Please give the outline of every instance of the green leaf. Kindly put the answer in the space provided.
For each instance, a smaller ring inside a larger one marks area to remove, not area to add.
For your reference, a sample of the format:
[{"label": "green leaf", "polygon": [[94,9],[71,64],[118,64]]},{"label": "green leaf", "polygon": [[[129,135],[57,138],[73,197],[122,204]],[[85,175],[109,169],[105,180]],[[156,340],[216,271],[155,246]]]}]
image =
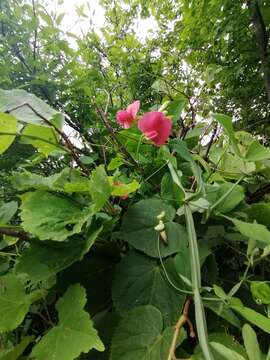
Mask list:
[{"label": "green leaf", "polygon": [[223,195],[224,197],[226,193],[228,194],[224,199],[222,202],[218,203],[218,204],[215,208],[215,212],[225,213],[229,212],[235,208],[245,197],[245,195],[243,187],[239,185],[234,185],[236,184],[226,182],[220,185],[216,195],[217,202]]},{"label": "green leaf", "polygon": [[256,161],[260,161],[270,159],[270,150],[262,145],[256,140],[250,144],[245,157],[246,160],[251,162]]},{"label": "green leaf", "polygon": [[124,164],[124,162],[122,158],[123,157],[116,156],[118,157],[113,158],[110,162],[107,168],[109,170],[107,171],[111,171],[114,170],[118,168],[122,165]]},{"label": "green leaf", "polygon": [[0,360],[17,360],[22,353],[23,353],[26,348],[34,338],[34,336],[26,336],[28,337],[24,337],[19,344],[7,350],[1,351],[0,354]]},{"label": "green leaf", "polygon": [[[13,274],[8,274],[0,277],[0,333],[14,330],[18,325],[20,325],[28,311],[30,306],[33,301],[37,300],[39,292],[34,292],[26,295],[24,286],[18,278]],[[37,296],[37,298],[34,297]]]},{"label": "green leaf", "polygon": [[[172,222],[175,215],[175,211],[174,208],[158,199],[149,199],[145,200],[142,200],[131,206],[123,217],[123,220],[121,230],[121,237],[137,249],[142,251],[148,255],[154,257],[159,257],[158,246],[159,244],[161,256],[164,257],[180,251],[182,247],[187,246],[187,235],[185,229],[182,225]],[[165,216],[163,220],[165,225],[165,230],[167,237],[167,244],[163,241],[159,239],[159,233],[154,229],[158,222],[157,216],[164,211],[165,212]]]},{"label": "green leaf", "polygon": [[56,304],[56,308],[58,312],[59,320],[58,325],[49,330],[47,334],[40,340],[38,344],[34,347],[31,355],[38,360],[59,359],[72,360],[78,357],[82,352],[86,353],[93,349],[100,351],[104,351],[104,346],[98,336],[97,332],[94,328],[88,313],[84,310],[83,310],[87,300],[84,288],[77,284],[76,285],[70,286],[62,298],[59,299]]},{"label": "green leaf", "polygon": [[175,184],[170,173],[165,173],[161,181],[161,193],[162,199],[166,200],[165,201],[175,205],[178,206],[183,199],[184,198],[182,190]]},{"label": "green leaf", "polygon": [[266,282],[258,281],[252,281],[251,284],[251,292],[254,299],[258,300],[262,303],[265,304],[270,305],[270,287]]},{"label": "green leaf", "polygon": [[111,193],[112,189],[107,176],[106,172],[104,168],[104,165],[101,165],[98,167],[92,172],[90,180],[90,190],[89,190],[92,198],[94,202],[94,205],[92,211],[95,213],[99,211],[105,204],[111,195]]},{"label": "green leaf", "polygon": [[270,203],[259,203],[255,204],[252,204],[248,210],[247,208],[247,212],[251,220],[256,220],[256,222],[257,222],[268,227],[270,227]]},{"label": "green leaf", "polygon": [[[0,111],[4,112],[26,103],[30,104],[40,115],[48,120],[52,120],[57,113],[61,118],[61,122],[63,122],[63,115],[53,109],[45,102],[34,95],[27,92],[27,91],[19,89],[11,90],[4,90],[0,89]],[[44,121],[27,106],[23,106],[11,112],[18,120],[28,123],[37,124],[44,124]]]},{"label": "green leaf", "polygon": [[[183,247],[177,254],[174,258],[173,260],[176,271],[181,279],[185,284],[189,284],[188,288],[192,287],[191,282],[192,274],[190,260],[190,255],[189,248],[187,247]],[[198,244],[199,248],[199,253],[200,263],[201,267],[210,253],[211,255],[211,250],[209,246],[202,242]]]},{"label": "green leaf", "polygon": [[235,351],[230,349],[227,347],[219,343],[215,342],[211,342],[210,344],[213,349],[224,359],[229,360],[246,360],[245,357],[244,357]]},{"label": "green leaf", "polygon": [[[174,289],[168,281],[161,265],[158,264],[156,260],[151,259],[142,254],[131,252],[120,263],[116,268],[112,291],[113,302],[117,310],[121,313],[131,309],[136,306],[143,305],[153,305],[163,314],[165,326],[175,324],[178,318],[186,296],[181,295],[178,291]],[[177,284],[177,276],[171,259],[165,262],[166,271],[171,280]]]},{"label": "green leaf", "polygon": [[186,161],[188,162],[192,162],[193,160],[193,159],[188,149],[186,142],[182,140],[178,139],[172,139],[169,143],[170,146],[172,150],[176,152],[182,158]]},{"label": "green leaf", "polygon": [[34,282],[44,281],[69,266],[76,261],[81,260],[84,254],[88,252],[102,230],[102,227],[98,227],[93,229],[89,228],[89,233],[86,239],[83,238],[79,239],[72,239],[68,242],[57,244],[35,242],[31,243],[30,247],[24,249],[21,255],[16,261],[15,268],[16,273],[21,274],[26,274],[29,279]]},{"label": "green leaf", "polygon": [[231,324],[238,328],[241,328],[241,325],[239,320],[232,310],[230,309],[228,305],[221,301],[208,301],[204,300],[203,302],[206,307],[211,310],[220,317],[221,317],[227,321]]},{"label": "green leaf", "polygon": [[255,331],[252,328],[249,324],[245,324],[243,327],[242,332],[244,343],[249,359],[250,360],[262,360],[261,353],[259,345]]},{"label": "green leaf", "polygon": [[[127,360],[131,359],[150,360],[164,360],[168,356],[169,350],[174,332],[174,327],[167,327],[164,331],[163,326],[162,315],[158,309],[150,305],[136,307],[128,312],[120,322],[114,334],[111,347],[111,360]],[[178,342],[179,345],[184,339],[184,332],[181,331]]]},{"label": "green leaf", "polygon": [[58,141],[58,136],[56,132],[52,127],[33,124],[29,124],[22,130],[21,142],[33,145],[40,152],[47,156],[54,151],[59,151],[59,146],[57,145]]},{"label": "green leaf", "polygon": [[[9,114],[4,113],[0,113],[0,154],[1,154],[6,151],[13,142],[16,136],[17,126],[17,119],[13,116]],[[15,135],[6,135],[3,133],[11,133]]]},{"label": "green leaf", "polygon": [[237,156],[242,157],[242,155],[238,147],[238,144],[236,139],[235,136],[231,117],[226,115],[216,113],[212,115],[223,127],[231,142],[234,150]]},{"label": "green leaf", "polygon": [[86,208],[82,209],[81,206],[70,198],[41,191],[37,191],[33,192],[28,192],[20,196],[22,201],[21,208],[21,217],[24,230],[36,236],[41,240],[45,240],[50,239],[56,241],[64,241],[67,237],[80,232],[83,225],[89,217],[90,215],[89,209]]},{"label": "green leaf", "polygon": [[240,233],[250,239],[252,239],[265,243],[269,245],[270,243],[270,231],[263,225],[255,223],[249,223],[236,219],[228,217],[225,217],[229,220],[232,221]]},{"label": "green leaf", "polygon": [[[231,298],[233,299],[228,302],[229,306],[247,320],[269,334],[270,334],[270,319],[266,317],[252,309],[249,308],[242,305],[240,300],[236,298]],[[237,300],[237,304],[235,301],[233,300]]]},{"label": "green leaf", "polygon": [[90,184],[89,179],[81,175],[80,171],[76,169],[65,168],[60,172],[47,177],[32,173],[25,170],[20,173],[14,173],[10,178],[14,187],[18,190],[29,190],[33,189],[42,190],[55,190],[68,193],[89,193],[90,188]]},{"label": "green leaf", "polygon": [[188,102],[187,98],[186,97],[182,97],[180,98],[175,100],[170,103],[167,109],[167,111],[168,115],[172,117],[173,124],[174,123],[176,123],[185,107],[187,106]]},{"label": "green leaf", "polygon": [[112,186],[112,190],[111,194],[114,196],[125,196],[136,191],[140,188],[140,184],[135,180],[128,184],[123,183],[118,185],[113,184]]},{"label": "green leaf", "polygon": [[16,201],[10,201],[12,202],[0,203],[0,224],[4,224],[8,223],[15,214],[17,211],[18,205]]},{"label": "green leaf", "polygon": [[[244,347],[238,343],[236,339],[232,336],[227,333],[217,332],[219,333],[213,333],[209,334],[209,338],[210,344],[211,345],[214,343],[222,344],[226,349],[232,350],[234,354],[235,353],[241,355],[241,360],[245,359],[246,360],[247,360],[247,356]],[[215,349],[215,344],[214,347],[212,345],[211,347],[213,351],[215,360],[225,360],[227,359],[226,355],[230,354],[231,355],[233,353],[226,353],[226,351],[222,353],[222,349],[219,348]],[[198,353],[200,354],[201,350],[199,346],[197,346],[195,350],[196,355]],[[231,357],[230,360],[235,358]],[[202,358],[199,359],[202,360]]]}]

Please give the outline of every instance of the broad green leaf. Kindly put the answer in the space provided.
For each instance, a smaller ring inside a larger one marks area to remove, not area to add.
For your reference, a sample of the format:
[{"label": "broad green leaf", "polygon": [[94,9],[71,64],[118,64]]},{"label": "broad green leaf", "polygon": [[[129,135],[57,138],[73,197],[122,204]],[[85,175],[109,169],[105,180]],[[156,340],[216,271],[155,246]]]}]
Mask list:
[{"label": "broad green leaf", "polygon": [[53,189],[53,183],[55,180],[59,175],[57,174],[47,177],[24,170],[23,172],[14,172],[10,179],[14,188],[20,191],[31,190],[31,189],[46,190]]},{"label": "broad green leaf", "polygon": [[255,223],[248,223],[234,218],[226,217],[228,220],[232,221],[240,233],[248,238],[268,244],[270,244],[270,231],[263,225]]},{"label": "broad green leaf", "polygon": [[270,228],[270,203],[254,203],[256,204],[252,204],[248,210],[247,208],[247,212],[251,220],[256,220],[257,222]]},{"label": "broad green leaf", "polygon": [[23,353],[26,348],[34,338],[34,336],[27,336],[23,338],[20,343],[13,347],[7,350],[1,351],[0,354],[0,360],[17,360],[22,353]]},{"label": "broad green leaf", "polygon": [[111,171],[114,170],[118,168],[125,163],[122,158],[123,157],[116,156],[118,157],[113,158],[110,162],[107,168],[109,170],[107,171]]},{"label": "broad green leaf", "polygon": [[227,295],[222,288],[216,285],[213,285],[213,289],[215,293],[216,296],[224,300],[227,298]]},{"label": "broad green leaf", "polygon": [[31,355],[37,360],[59,359],[72,360],[78,357],[82,352],[86,353],[93,349],[100,351],[104,351],[104,346],[98,336],[97,332],[94,328],[88,313],[84,309],[87,300],[84,288],[77,284],[69,287],[64,296],[57,301],[56,306],[58,313],[59,321],[57,325],[48,331],[46,335],[40,340],[34,348]]},{"label": "broad green leaf", "polygon": [[[31,105],[39,114],[48,120],[52,120],[57,113],[61,118],[62,123],[63,121],[63,115],[59,113],[53,109],[45,102],[34,95],[27,92],[27,91],[19,89],[11,90],[4,90],[0,89],[0,111],[4,112],[12,109],[20,105],[27,103]],[[37,124],[44,124],[44,121],[27,106],[23,106],[11,112],[18,120],[28,123]]]},{"label": "broad green leaf", "polygon": [[227,321],[231,324],[240,329],[241,327],[240,321],[239,320],[232,310],[230,309],[228,305],[221,301],[208,301],[204,300],[203,302],[206,307],[211,310],[220,317],[221,317]]},{"label": "broad green leaf", "polygon": [[258,300],[262,303],[265,304],[270,305],[270,287],[266,282],[260,281],[252,281],[251,284],[251,292],[254,299]]},{"label": "broad green leaf", "polygon": [[41,240],[46,240],[50,239],[56,241],[64,241],[67,237],[80,232],[83,225],[89,217],[90,215],[89,209],[85,208],[84,209],[75,201],[70,198],[42,191],[37,191],[33,192],[28,192],[20,196],[22,201],[21,208],[21,217],[24,230],[36,236]]},{"label": "broad green leaf", "polygon": [[245,158],[248,161],[252,161],[250,162],[256,161],[260,161],[270,159],[270,149],[267,148],[262,145],[256,140],[252,142],[247,151]]},{"label": "broad green leaf", "polygon": [[0,224],[5,224],[9,222],[11,218],[15,215],[16,211],[17,211],[18,205],[16,201],[9,201],[11,202],[1,203],[0,204]]},{"label": "broad green leaf", "polygon": [[38,149],[38,151],[42,153],[47,156],[54,151],[62,151],[57,144],[58,142],[58,136],[56,132],[52,127],[40,125],[33,124],[29,124],[22,130],[21,142],[31,145]]},{"label": "broad green leaf", "polygon": [[[136,307],[128,312],[120,322],[113,336],[111,347],[111,355],[110,360],[133,360],[137,359],[144,360],[164,360],[168,356],[169,350],[174,332],[174,327],[167,327],[164,331],[162,316],[159,310],[150,305]],[[184,340],[184,332],[182,331],[179,337],[178,344]]]},{"label": "broad green leaf", "polygon": [[[116,268],[112,291],[113,302],[117,310],[121,313],[131,309],[136,306],[143,305],[154,305],[163,315],[165,325],[172,325],[176,323],[182,308],[185,297],[171,286],[166,277],[161,265],[158,264],[157,261],[139,253],[132,252],[124,258]],[[171,259],[165,262],[166,270],[171,280],[176,284],[178,279]]]},{"label": "broad green leaf", "polygon": [[239,185],[234,185],[236,184],[226,182],[220,185],[216,194],[216,200],[218,201],[223,196],[227,193],[228,194],[224,199],[223,201],[218,204],[215,208],[215,212],[225,213],[229,212],[235,208],[245,197],[245,195],[243,187]]},{"label": "broad green leaf", "polygon": [[48,182],[51,177],[52,182],[51,185],[51,189],[56,189],[60,191],[63,191],[67,193],[89,193],[90,189],[90,182],[88,178],[84,176],[82,176],[81,172],[77,169],[64,168],[58,175],[58,177],[56,174],[52,176],[48,178]]},{"label": "broad green leaf", "polygon": [[234,150],[237,156],[242,157],[242,155],[238,147],[237,141],[235,137],[232,121],[231,117],[226,115],[216,113],[212,115],[223,127],[231,142]]},{"label": "broad green leaf", "polygon": [[[189,289],[191,286],[192,270],[191,272],[190,255],[189,249],[187,246],[180,249],[180,250],[174,258],[173,260],[176,271],[182,282],[189,285]],[[211,254],[211,250],[209,246],[202,242],[198,244],[199,246],[199,251],[200,265],[202,266],[204,263],[209,254]]]},{"label": "broad green leaf", "polygon": [[111,194],[114,196],[125,196],[130,194],[131,193],[135,192],[140,188],[140,184],[135,180],[131,181],[133,182],[127,184],[125,183],[121,183],[117,184],[117,182],[113,184],[112,185],[112,190]]},{"label": "broad green leaf", "polygon": [[170,141],[169,144],[172,150],[176,152],[181,158],[188,162],[194,161],[188,149],[186,142],[182,140],[178,139],[174,139]]},{"label": "broad green leaf", "polygon": [[94,202],[94,205],[92,211],[95,213],[102,209],[102,208],[111,195],[111,193],[112,189],[107,176],[106,172],[104,168],[104,165],[101,165],[98,167],[92,172],[90,180],[90,190],[89,190],[92,198]]},{"label": "broad green leaf", "polygon": [[[244,347],[238,343],[236,339],[232,336],[225,332],[219,332],[217,333],[213,333],[209,334],[209,340],[211,345],[214,343],[222,344],[226,349],[228,349],[232,350],[234,354],[238,354],[242,357],[240,358],[235,358],[238,360],[244,360],[242,359],[248,360]],[[216,349],[212,346],[210,347],[212,348],[214,355],[214,359],[217,360],[225,360],[229,359],[225,356],[232,353],[226,353],[226,351],[222,354]],[[200,346],[197,346],[195,350],[195,354],[201,354],[201,351]],[[204,358],[200,358],[200,360],[204,360]],[[233,356],[232,359],[234,359]]]},{"label": "broad green leaf", "polygon": [[179,120],[181,114],[185,107],[187,106],[188,102],[187,98],[183,96],[184,97],[182,97],[171,102],[168,107],[167,110],[168,115],[172,117],[172,121],[177,124],[177,120]]},{"label": "broad green leaf", "polygon": [[20,280],[13,274],[8,274],[0,277],[0,333],[14,330],[18,325],[20,325],[28,311],[30,306],[32,302],[36,300],[40,297],[41,293],[37,291],[26,295],[24,286]]},{"label": "broad green leaf", "polygon": [[165,173],[161,181],[161,195],[163,200],[172,204],[179,206],[180,203],[183,199],[184,198],[182,190],[175,184],[170,173]]},{"label": "broad green leaf", "polygon": [[20,173],[13,173],[11,180],[14,187],[18,190],[29,190],[33,189],[42,190],[54,190],[69,193],[89,193],[90,187],[90,183],[88,178],[81,175],[80,171],[76,169],[65,168],[60,172],[47,177],[26,171],[26,170]]},{"label": "broad green leaf", "polygon": [[[247,320],[261,329],[269,334],[270,334],[270,319],[259,313],[254,310],[244,306],[239,299],[233,298],[233,299],[229,301],[228,305],[234,310]],[[237,300],[237,302],[235,301],[233,300]]]},{"label": "broad green leaf", "polygon": [[[17,121],[15,117],[9,114],[3,113],[0,112],[0,154],[1,154],[6,151],[13,142],[16,136],[17,125]],[[11,133],[15,135],[6,135],[3,133]]]},{"label": "broad green leaf", "polygon": [[249,324],[245,324],[243,327],[242,332],[244,343],[248,356],[249,360],[262,360],[261,353],[259,345],[255,331],[252,328]]},{"label": "broad green leaf", "polygon": [[[162,257],[168,256],[181,250],[181,248],[187,246],[187,236],[185,228],[182,225],[172,222],[175,215],[175,211],[174,208],[166,204],[162,201],[158,199],[149,199],[145,200],[142,200],[131,206],[124,216],[121,229],[121,237],[126,241],[137,249],[153,257],[159,257],[158,247],[160,248],[160,252]],[[165,212],[165,216],[163,220],[165,225],[165,230],[167,238],[167,243],[159,239],[159,232],[154,229],[158,222],[157,216],[163,212]]]},{"label": "broad green leaf", "polygon": [[89,233],[86,239],[82,238],[78,239],[75,238],[63,243],[55,244],[36,242],[31,243],[29,247],[24,249],[21,255],[16,261],[15,268],[16,273],[21,274],[26,274],[29,279],[34,282],[44,281],[69,266],[76,261],[81,260],[84,254],[89,251],[90,248],[94,243],[99,234],[102,230],[102,227],[98,227],[93,229],[90,228]]},{"label": "broad green leaf", "polygon": [[211,347],[221,356],[225,359],[228,360],[246,360],[245,357],[244,357],[236,352],[237,351],[232,350],[225,346],[219,343],[215,342],[210,342]]}]

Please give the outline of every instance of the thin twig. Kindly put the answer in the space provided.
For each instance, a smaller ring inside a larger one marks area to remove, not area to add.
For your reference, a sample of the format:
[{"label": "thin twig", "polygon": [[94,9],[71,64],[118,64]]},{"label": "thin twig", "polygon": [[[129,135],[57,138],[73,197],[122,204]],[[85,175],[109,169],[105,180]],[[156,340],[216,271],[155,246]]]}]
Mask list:
[{"label": "thin twig", "polygon": [[66,144],[73,158],[78,165],[84,172],[85,174],[89,175],[89,170],[81,161],[78,155],[74,149],[73,145],[66,134],[60,130],[52,123],[41,114],[28,103],[26,102],[5,111],[5,113],[9,113],[14,111],[20,108],[25,106],[29,108],[34,114],[43,120],[45,124],[49,125],[51,127],[62,137]]},{"label": "thin twig", "polygon": [[175,330],[171,344],[168,355],[167,360],[174,360],[175,358],[175,351],[176,349],[178,336],[181,329],[186,322],[187,322],[188,318],[189,307],[191,302],[191,301],[190,297],[186,302],[182,313],[180,317],[175,326]]},{"label": "thin twig", "polygon": [[116,136],[113,129],[109,123],[107,115],[103,110],[99,108],[94,99],[94,104],[98,113],[110,135],[115,144],[119,147],[119,149],[123,154],[128,161],[129,161],[138,168],[141,173],[143,173],[143,169],[141,168],[139,164],[131,155],[127,150],[121,143]]},{"label": "thin twig", "polygon": [[209,153],[212,146],[216,137],[217,132],[218,128],[217,123],[214,125],[214,129],[210,140],[208,144],[206,152],[204,156],[204,160],[207,160],[208,158]]},{"label": "thin twig", "polygon": [[10,227],[0,227],[0,234],[5,235],[11,236],[19,238],[23,240],[29,240],[30,236],[25,232],[21,229],[18,229]]}]

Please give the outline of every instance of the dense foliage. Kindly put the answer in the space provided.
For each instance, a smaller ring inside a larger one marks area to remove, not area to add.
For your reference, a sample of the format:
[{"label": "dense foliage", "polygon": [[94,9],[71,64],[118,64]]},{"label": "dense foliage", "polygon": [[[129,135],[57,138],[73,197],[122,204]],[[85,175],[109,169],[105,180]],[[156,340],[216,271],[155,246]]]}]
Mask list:
[{"label": "dense foliage", "polygon": [[[270,87],[269,45],[270,7],[267,1],[139,1],[102,1],[107,21],[99,31],[90,26],[89,32],[81,36],[61,30],[64,14],[48,12],[45,1],[1,0],[0,5],[0,338],[0,359],[121,360],[143,359],[148,360],[207,359],[270,360],[270,288],[269,284],[270,224],[270,190],[269,109]],[[137,19],[150,17],[156,21],[157,31],[141,40],[134,28]],[[78,19],[88,18],[87,7],[77,7]]]}]

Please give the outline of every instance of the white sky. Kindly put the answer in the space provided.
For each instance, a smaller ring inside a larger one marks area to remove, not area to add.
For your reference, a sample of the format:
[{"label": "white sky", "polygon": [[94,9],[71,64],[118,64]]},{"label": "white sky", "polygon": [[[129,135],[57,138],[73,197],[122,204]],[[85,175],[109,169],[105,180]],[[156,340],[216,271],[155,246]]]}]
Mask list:
[{"label": "white sky", "polygon": [[[104,10],[97,0],[47,0],[47,4],[46,8],[48,12],[58,12],[56,14],[65,13],[65,15],[60,26],[63,31],[68,31],[80,36],[87,33],[92,26],[98,34],[101,35],[100,29],[105,25],[105,17]],[[150,37],[153,31],[153,35],[158,26],[156,21],[153,17],[148,19],[139,19],[136,21],[134,29],[138,38],[144,42],[149,35]],[[70,138],[70,139],[76,146],[81,147],[81,143],[79,139],[76,131],[65,124],[63,130]],[[84,4],[84,13],[88,16],[79,18],[76,9]],[[76,42],[70,44],[76,48]]]},{"label": "white sky", "polygon": [[[57,13],[64,13],[66,14],[62,21],[61,28],[65,31],[69,31],[74,33],[78,35],[86,34],[90,27],[90,21],[92,21],[92,25],[97,33],[100,34],[99,29],[104,25],[105,21],[104,9],[102,7],[99,3],[99,0],[59,0],[63,3],[58,5],[58,0],[47,0],[48,5],[47,10],[49,11],[53,11],[57,10]],[[156,21],[153,17],[146,19],[139,19],[136,21],[134,29],[138,38],[143,42],[153,31],[153,33],[157,30],[158,26]],[[84,13],[88,16],[85,18],[79,18],[75,8],[81,7],[79,6],[84,6]]]}]

